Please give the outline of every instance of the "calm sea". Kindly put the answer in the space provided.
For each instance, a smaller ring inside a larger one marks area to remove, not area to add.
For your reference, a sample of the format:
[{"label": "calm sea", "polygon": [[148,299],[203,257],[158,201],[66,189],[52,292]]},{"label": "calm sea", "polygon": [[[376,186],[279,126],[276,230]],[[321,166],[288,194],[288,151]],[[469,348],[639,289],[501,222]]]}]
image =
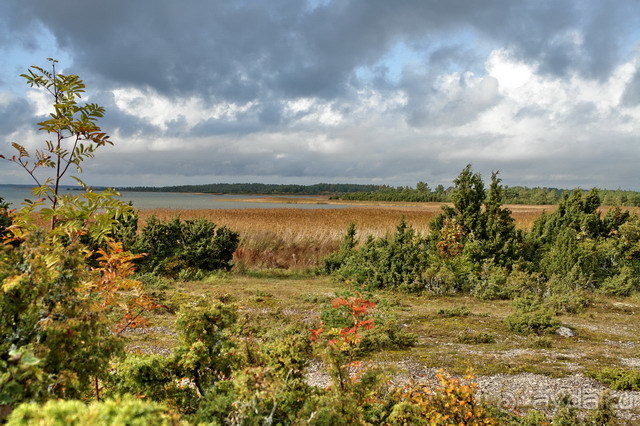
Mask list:
[{"label": "calm sea", "polygon": [[[261,196],[195,194],[189,193],[141,192],[129,192],[123,191],[121,199],[127,202],[132,201],[135,208],[144,209],[164,208],[169,209],[235,209],[258,208],[290,208],[313,209],[341,208],[350,207],[346,205],[312,204],[270,203],[232,201],[236,199],[256,199],[265,198]],[[0,196],[7,202],[11,203],[11,208],[19,208],[24,199],[35,199],[29,187],[24,186],[0,185]]]}]

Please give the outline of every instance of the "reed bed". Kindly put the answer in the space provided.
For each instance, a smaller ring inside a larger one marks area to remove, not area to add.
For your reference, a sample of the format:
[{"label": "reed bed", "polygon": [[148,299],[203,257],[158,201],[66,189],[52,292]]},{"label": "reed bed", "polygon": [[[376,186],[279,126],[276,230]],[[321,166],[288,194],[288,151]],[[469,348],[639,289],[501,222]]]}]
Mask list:
[{"label": "reed bed", "polygon": [[[241,241],[235,256],[236,264],[253,268],[312,268],[318,266],[324,257],[338,248],[349,224],[354,223],[358,231],[358,237],[362,240],[367,236],[382,237],[392,234],[402,217],[418,232],[424,235],[428,232],[428,224],[441,210],[442,203],[426,203],[412,206],[385,205],[327,209],[313,209],[279,208],[214,210],[210,209],[190,210],[148,209],[139,211],[141,227],[152,214],[161,220],[168,220],[178,216],[183,220],[201,218],[209,220],[220,226],[226,226],[240,233]],[[522,229],[529,229],[537,217],[544,211],[551,212],[556,206],[528,206],[514,205],[508,207],[512,210],[518,227]]]}]

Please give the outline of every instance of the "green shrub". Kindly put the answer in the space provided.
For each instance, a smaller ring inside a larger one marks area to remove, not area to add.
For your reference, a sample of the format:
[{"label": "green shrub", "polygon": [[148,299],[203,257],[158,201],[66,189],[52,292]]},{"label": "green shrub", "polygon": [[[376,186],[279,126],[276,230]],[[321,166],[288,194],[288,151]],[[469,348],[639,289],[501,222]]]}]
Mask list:
[{"label": "green shrub", "polygon": [[164,406],[153,402],[145,401],[131,397],[125,397],[120,399],[112,399],[100,402],[94,402],[88,405],[76,400],[53,400],[41,405],[34,403],[23,404],[17,407],[9,417],[7,425],[13,426],[28,425],[54,426],[61,425],[77,426],[92,425],[98,426],[119,425],[141,426],[168,425],[178,424],[179,418]]},{"label": "green shrub", "polygon": [[488,344],[495,343],[496,339],[494,335],[490,333],[480,332],[478,333],[464,333],[459,335],[456,339],[457,343],[470,344]]},{"label": "green shrub", "polygon": [[0,240],[5,234],[6,228],[10,226],[12,222],[9,212],[9,203],[4,202],[4,198],[0,197]]},{"label": "green shrub", "polygon": [[184,305],[178,314],[177,323],[180,344],[173,353],[176,370],[180,377],[186,377],[192,380],[198,391],[202,395],[206,394],[206,389],[221,378],[230,374],[233,367],[238,361],[235,355],[235,342],[231,337],[237,318],[237,308],[232,305],[227,305],[219,303],[213,304],[203,302],[190,306]]},{"label": "green shrub", "polygon": [[551,333],[560,327],[561,323],[556,319],[550,310],[542,308],[539,308],[535,310],[523,312],[522,311],[516,312],[506,317],[504,321],[507,328],[511,331],[522,334],[538,334]]},{"label": "green shrub", "polygon": [[481,264],[485,261],[495,265],[510,267],[513,263],[521,257],[522,247],[522,235],[515,227],[515,222],[509,209],[502,207],[504,187],[500,183],[497,172],[492,174],[489,190],[485,190],[484,183],[480,175],[472,172],[471,165],[467,165],[454,181],[455,187],[452,194],[453,207],[447,206],[442,207],[443,212],[434,219],[430,226],[433,233],[432,242],[441,258],[450,258],[462,255],[475,264]]},{"label": "green shrub", "polygon": [[470,279],[473,275],[476,268],[473,263],[463,256],[458,256],[448,259],[432,258],[431,265],[427,268],[423,274],[424,290],[433,295],[452,295],[464,291],[468,291],[471,286]]},{"label": "green shrub", "polygon": [[[111,233],[114,240],[122,243],[125,250],[131,250],[135,244],[137,239],[138,221],[139,220],[138,213],[134,211],[133,214],[126,216],[114,216],[114,224]],[[129,206],[133,207],[133,205],[130,201]]]},{"label": "green shrub", "polygon": [[330,296],[323,294],[305,294],[301,297],[303,301],[309,303],[328,303],[332,299]]},{"label": "green shrub", "polygon": [[285,329],[274,330],[262,341],[248,340],[242,348],[245,352],[242,357],[249,363],[236,370],[226,379],[215,383],[200,402],[197,413],[188,419],[198,424],[294,424],[296,420],[300,420],[299,413],[307,400],[316,392],[306,383],[305,370],[312,356],[308,330],[300,328],[289,327]]},{"label": "green shrub", "polygon": [[528,341],[528,345],[530,348],[539,349],[547,349],[552,347],[553,345],[553,341],[550,337],[546,336],[532,336]]},{"label": "green shrub", "polygon": [[555,314],[568,313],[572,314],[581,312],[591,303],[586,291],[572,286],[572,281],[571,276],[566,276],[562,277],[555,275],[547,282],[547,290],[545,295],[544,304],[547,308],[551,309]]},{"label": "green shrub", "polygon": [[544,247],[547,247],[555,242],[565,230],[572,230],[575,234],[579,234],[584,237],[595,238],[600,236],[607,232],[599,216],[598,208],[601,202],[598,191],[594,189],[590,193],[586,194],[578,190],[570,194],[566,194],[559,204],[557,209],[553,213],[541,215],[534,223],[530,235],[531,238]]},{"label": "green shrub", "polygon": [[[399,322],[396,314],[388,307],[386,307],[384,301],[380,301],[372,312],[362,320],[373,319],[375,324],[372,328],[361,331],[361,339],[357,345],[355,351],[359,355],[387,349],[401,349],[415,345],[417,338],[415,334],[408,331]],[[320,317],[323,323],[324,328],[329,329],[333,328],[342,329],[353,326],[353,320],[352,313],[346,304],[335,307],[331,304],[327,303],[322,308]],[[347,298],[352,297],[353,293],[345,292],[337,296]]]},{"label": "green shrub", "polygon": [[340,268],[335,272],[339,277],[349,280],[358,286],[367,289],[396,289],[406,291],[419,291],[424,289],[423,274],[427,267],[427,253],[426,240],[417,235],[413,228],[407,225],[403,217],[392,238],[375,239],[370,236],[360,248],[352,250],[350,255],[346,256]]},{"label": "green shrub", "polygon": [[462,317],[470,315],[471,312],[468,307],[464,306],[448,308],[442,308],[437,311],[438,315],[446,318],[453,317]]},{"label": "green shrub", "polygon": [[606,367],[597,371],[589,370],[585,373],[595,379],[607,385],[615,390],[634,391],[640,391],[640,370],[636,369],[628,369],[616,367]]},{"label": "green shrub", "polygon": [[620,270],[619,274],[615,275],[604,280],[599,290],[604,294],[614,296],[628,296],[635,292],[640,291],[640,275],[630,267],[624,265]]},{"label": "green shrub", "polygon": [[384,350],[404,349],[415,345],[417,341],[417,336],[407,330],[394,318],[388,318],[381,320],[377,320],[375,327],[363,333],[363,337],[359,344],[357,354],[364,354]]},{"label": "green shrub", "polygon": [[201,269],[194,267],[189,266],[179,270],[176,278],[180,281],[201,281],[207,276],[207,272]]},{"label": "green shrub", "polygon": [[216,228],[214,224],[204,219],[188,220],[183,222],[178,218],[165,222],[158,221],[155,217],[151,217],[143,229],[134,246],[134,252],[147,254],[139,262],[141,272],[152,272],[168,275],[177,276],[181,271],[189,269],[188,273],[183,271],[183,279],[200,278],[204,276],[201,271],[211,271],[221,269],[230,269],[233,256],[239,242],[239,235],[225,227]]},{"label": "green shrub", "polygon": [[[103,378],[107,374],[110,358],[122,354],[122,340],[109,329],[118,314],[114,299],[124,304],[125,300],[112,293],[107,296],[99,270],[87,267],[86,246],[77,243],[64,245],[50,233],[38,230],[28,237],[17,247],[0,244],[0,314],[0,363],[15,360],[18,364],[7,366],[8,371],[0,367],[0,395],[7,397],[2,403],[13,404],[24,401],[37,401],[53,397],[79,398],[91,389],[91,384],[95,377]],[[30,352],[38,361],[28,366],[22,365],[23,357]],[[15,371],[13,378],[2,373]],[[29,371],[22,371],[23,366]]]},{"label": "green shrub", "polygon": [[472,290],[473,295],[483,300],[492,300],[509,299],[513,293],[507,284],[509,273],[506,268],[493,266],[489,264],[485,263],[482,268],[479,274],[473,274],[469,281],[474,282]]},{"label": "green shrub", "polygon": [[353,251],[356,245],[356,228],[355,224],[351,223],[348,228],[344,237],[343,238],[340,249],[326,257],[323,262],[324,264],[324,272],[329,274],[339,270],[349,257],[353,255]]},{"label": "green shrub", "polygon": [[196,401],[198,396],[193,388],[180,382],[170,357],[158,355],[129,355],[126,359],[115,365],[106,382],[106,393],[113,396],[129,394],[152,401],[161,402],[181,412],[195,412]]},{"label": "green shrub", "polygon": [[133,278],[143,283],[145,289],[149,291],[154,290],[166,290],[174,286],[174,282],[166,277],[156,275],[152,273],[147,272],[145,273],[134,274]]}]

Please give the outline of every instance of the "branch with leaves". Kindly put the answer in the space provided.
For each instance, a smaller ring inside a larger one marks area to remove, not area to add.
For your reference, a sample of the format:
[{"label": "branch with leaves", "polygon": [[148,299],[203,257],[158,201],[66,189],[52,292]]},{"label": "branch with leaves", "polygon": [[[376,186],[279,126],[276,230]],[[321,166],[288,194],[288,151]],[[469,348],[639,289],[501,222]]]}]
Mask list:
[{"label": "branch with leaves", "polygon": [[[56,72],[56,60],[48,58],[51,63],[51,72],[34,65],[22,76],[30,87],[44,89],[52,98],[52,110],[48,119],[38,123],[39,129],[53,137],[45,141],[44,148],[34,149],[33,154],[22,145],[16,142],[11,143],[17,154],[8,157],[0,154],[0,158],[16,163],[25,170],[41,190],[39,192],[51,202],[51,206],[54,210],[60,202],[59,189],[64,177],[72,165],[79,173],[83,171],[81,165],[84,160],[94,157],[96,148],[107,145],[113,145],[107,134],[98,126],[97,121],[104,116],[105,109],[94,103],[79,104],[80,100],[85,91],[85,83],[76,75],[67,75]],[[54,169],[49,175],[41,169]],[[56,226],[54,218],[51,226]]]}]

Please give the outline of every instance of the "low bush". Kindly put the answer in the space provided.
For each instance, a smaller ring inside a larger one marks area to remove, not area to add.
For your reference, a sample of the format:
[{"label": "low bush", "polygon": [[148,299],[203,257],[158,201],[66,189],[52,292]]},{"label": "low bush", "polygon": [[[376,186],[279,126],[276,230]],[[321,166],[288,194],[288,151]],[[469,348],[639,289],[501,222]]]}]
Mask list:
[{"label": "low bush", "polygon": [[108,400],[99,402],[95,401],[88,405],[78,400],[52,400],[42,405],[34,403],[28,403],[18,406],[9,417],[7,424],[11,426],[30,425],[68,425],[73,426],[90,425],[101,426],[114,425],[147,426],[174,425],[179,423],[179,417],[164,406],[154,402],[142,400],[128,396],[121,398]]},{"label": "low bush", "polygon": [[195,408],[197,397],[196,390],[186,384],[182,383],[176,378],[172,358],[160,355],[144,355],[130,355],[121,362],[115,365],[105,384],[105,395],[112,396],[127,394],[153,401],[161,401],[165,404],[181,412],[193,412]]},{"label": "low bush", "polygon": [[442,258],[432,257],[428,268],[422,273],[423,290],[436,296],[451,295],[461,292],[470,290],[474,281],[469,279],[475,275],[476,268],[472,262],[464,256],[458,256],[451,258]]},{"label": "low bush", "polygon": [[561,323],[554,316],[553,312],[544,308],[538,308],[534,310],[522,312],[523,311],[518,311],[506,317],[504,321],[507,328],[511,331],[522,334],[540,334],[551,333],[560,327]]},{"label": "low bush", "polygon": [[574,280],[578,280],[571,274],[566,276],[554,275],[545,283],[546,288],[543,302],[545,306],[552,310],[555,314],[568,313],[573,314],[581,312],[590,304],[589,292],[576,285]]},{"label": "low bush", "polygon": [[134,274],[133,278],[143,283],[144,287],[147,291],[162,290],[166,290],[173,287],[173,281],[165,277],[161,276],[148,272],[144,273]]},{"label": "low bush", "polygon": [[628,369],[616,367],[605,367],[604,369],[587,371],[586,374],[595,379],[605,384],[614,390],[635,391],[640,391],[640,370],[636,369]]},{"label": "low bush", "polygon": [[469,344],[488,344],[495,343],[496,339],[494,335],[490,333],[481,332],[477,333],[470,333],[466,332],[468,333],[463,333],[458,336],[456,340],[458,343]]},{"label": "low bush", "polygon": [[12,222],[11,217],[9,213],[9,204],[5,202],[1,196],[0,198],[0,240],[4,236],[6,232],[6,228],[10,226]]},{"label": "low bush", "polygon": [[177,277],[181,273],[181,279],[201,279],[205,274],[201,271],[211,271],[221,269],[230,269],[233,256],[239,242],[239,235],[225,227],[216,228],[216,225],[204,219],[182,221],[178,218],[165,222],[158,221],[155,217],[150,217],[133,247],[134,252],[147,254],[139,262],[140,272],[150,272]]},{"label": "low bush", "polygon": [[448,308],[443,308],[439,309],[437,313],[438,315],[446,318],[455,317],[462,317],[470,315],[471,312],[468,307],[464,306]]},{"label": "low bush", "polygon": [[440,372],[437,376],[440,384],[434,390],[431,386],[424,384],[411,384],[404,388],[396,391],[390,398],[393,402],[386,424],[393,425],[426,424],[460,424],[497,425],[498,421],[476,397],[477,385],[472,380],[474,376],[468,375],[462,380]]},{"label": "low bush", "polygon": [[356,226],[352,222],[349,226],[342,241],[340,249],[326,257],[323,261],[324,265],[324,272],[329,274],[339,270],[345,263],[349,257],[353,255],[353,252],[356,245]]},{"label": "low bush", "polygon": [[[340,278],[349,280],[363,289],[396,289],[406,291],[419,291],[425,289],[423,274],[427,267],[428,251],[426,245],[426,240],[419,236],[412,227],[408,226],[403,218],[392,237],[377,239],[369,237],[361,247],[349,250],[345,248],[351,245],[349,233],[345,238],[342,251],[335,256],[331,257],[325,265],[326,268],[333,269]],[[339,257],[341,266],[337,268]]]},{"label": "low bush", "polygon": [[605,279],[601,285],[599,291],[604,294],[614,296],[628,296],[636,292],[640,291],[640,275],[629,266],[623,266],[618,274]]},{"label": "low bush", "polygon": [[479,274],[474,272],[469,279],[473,283],[472,294],[477,297],[483,300],[498,300],[511,298],[512,294],[512,290],[507,284],[509,272],[506,268],[494,266],[485,262]]},{"label": "low bush", "polygon": [[[406,330],[399,322],[396,314],[386,307],[384,302],[376,303],[371,302],[372,304],[367,313],[361,320],[365,321],[372,320],[372,327],[363,329],[360,333],[360,337],[354,349],[354,354],[361,355],[386,349],[400,349],[412,346],[417,342],[417,335]],[[352,306],[347,303],[339,303],[342,301],[361,300],[349,292],[345,293],[333,300],[331,304],[325,304],[321,312],[321,318],[324,329],[344,329],[353,326]]]},{"label": "low bush", "polygon": [[532,336],[528,341],[528,347],[535,349],[547,349],[553,347],[553,340],[548,336]]}]

